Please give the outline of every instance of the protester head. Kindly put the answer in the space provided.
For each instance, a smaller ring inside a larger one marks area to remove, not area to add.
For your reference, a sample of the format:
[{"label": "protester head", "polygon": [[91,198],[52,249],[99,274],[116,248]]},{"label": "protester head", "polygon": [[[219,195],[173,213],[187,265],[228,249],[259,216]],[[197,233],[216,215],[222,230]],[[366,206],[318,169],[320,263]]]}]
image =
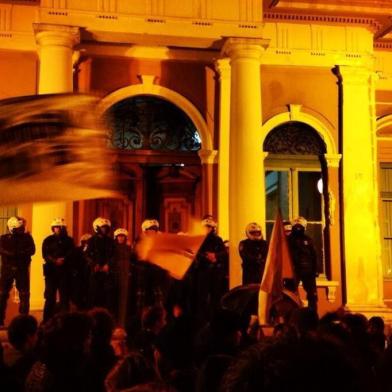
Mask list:
[{"label": "protester head", "polygon": [[35,345],[37,341],[37,335],[38,327],[37,320],[33,316],[29,315],[19,315],[14,318],[11,322],[8,328],[8,339],[10,343],[15,349],[19,351],[24,352],[31,350]]},{"label": "protester head", "polygon": [[353,339],[359,342],[367,335],[368,323],[367,319],[364,315],[357,313],[346,313],[342,318],[342,323],[347,330],[350,334]]},{"label": "protester head", "polygon": [[179,392],[171,386],[167,384],[163,383],[148,383],[146,384],[141,384],[126,390],[122,391],[123,392]]},{"label": "protester head", "polygon": [[196,381],[196,372],[194,366],[194,356],[192,336],[190,331],[189,324],[180,322],[183,320],[179,320],[164,327],[155,340],[154,361],[157,371],[161,379],[173,386],[179,392],[188,392],[194,389]]},{"label": "protester head", "polygon": [[200,372],[198,377],[196,391],[199,392],[213,392],[218,391],[225,373],[234,360],[234,357],[227,355],[214,355],[207,358],[201,367]]},{"label": "protester head", "polygon": [[297,342],[282,340],[267,340],[251,347],[240,355],[226,373],[222,381],[221,392],[250,392],[259,391],[268,392],[291,391],[311,392],[315,391],[322,392],[337,390],[348,392],[363,391],[356,369],[342,347],[320,339],[305,339]]},{"label": "protester head", "polygon": [[92,347],[104,345],[109,345],[111,340],[114,329],[114,320],[112,316],[109,311],[103,308],[94,308],[87,313],[91,317],[92,323],[92,339],[91,343]]},{"label": "protester head", "polygon": [[305,308],[299,308],[294,310],[291,315],[289,323],[297,332],[298,336],[303,337],[316,332],[318,325],[318,317],[317,312],[307,307]]},{"label": "protester head", "polygon": [[156,334],[158,334],[161,329],[165,326],[166,322],[166,316],[167,316],[165,308],[159,305],[154,305],[156,306],[152,306],[144,308],[142,314],[142,328],[145,330],[149,330]]},{"label": "protester head", "polygon": [[384,321],[381,317],[378,316],[374,316],[370,318],[368,322],[368,332],[372,334],[384,334],[384,330],[385,326]]},{"label": "protester head", "polygon": [[111,370],[106,378],[105,384],[108,390],[122,390],[133,387],[133,386],[150,382],[157,381],[158,379],[157,375],[152,365],[141,353],[135,352],[131,352],[116,366]]},{"label": "protester head", "polygon": [[243,331],[246,331],[249,325],[250,316],[246,317],[230,310],[226,309],[217,309],[213,315],[210,322],[200,331],[197,337],[195,345],[197,350],[197,360],[200,364],[207,356],[220,354],[231,355],[237,354],[241,341],[243,335]]},{"label": "protester head", "polygon": [[342,344],[346,344],[349,340],[349,332],[342,322],[342,316],[337,312],[327,312],[321,319],[320,317],[318,328],[318,333],[322,336],[326,337]]},{"label": "protester head", "polygon": [[90,349],[91,325],[91,319],[85,314],[78,312],[72,312],[70,313],[61,313],[55,316],[44,325],[42,333],[41,352],[43,360],[51,372],[58,373],[71,372],[71,369],[78,369],[81,363],[88,354]]},{"label": "protester head", "polygon": [[281,339],[294,340],[297,338],[297,334],[295,329],[291,326],[286,323],[279,323],[274,326],[273,332],[273,336],[276,338]]}]

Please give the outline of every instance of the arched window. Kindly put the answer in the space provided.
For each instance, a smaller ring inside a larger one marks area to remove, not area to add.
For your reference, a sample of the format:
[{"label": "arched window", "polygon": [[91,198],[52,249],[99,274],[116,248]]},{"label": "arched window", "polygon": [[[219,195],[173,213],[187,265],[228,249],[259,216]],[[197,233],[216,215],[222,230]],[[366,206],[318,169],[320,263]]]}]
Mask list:
[{"label": "arched window", "polygon": [[318,156],[326,153],[326,148],[325,144],[316,131],[306,123],[294,122],[288,122],[273,129],[267,136],[264,142],[264,151],[275,154],[307,155],[313,155]]},{"label": "arched window", "polygon": [[326,187],[327,177],[324,168],[324,155],[326,151],[325,143],[314,129],[305,123],[297,122],[288,122],[274,128],[265,138],[263,149],[269,153],[265,162],[266,172],[265,176],[266,186],[266,212],[267,238],[270,234],[279,207],[285,220],[291,220],[297,216],[304,216],[308,221],[307,234],[313,239],[318,253],[318,272],[322,274],[326,273],[326,244],[329,240],[325,229],[326,225],[325,214]]},{"label": "arched window", "polygon": [[139,95],[122,100],[118,102],[109,109],[107,115],[111,132],[111,143],[114,148],[125,150],[144,150],[167,151],[196,152],[201,148],[201,140],[198,131],[188,116],[179,108],[167,100],[153,96],[147,95]]}]

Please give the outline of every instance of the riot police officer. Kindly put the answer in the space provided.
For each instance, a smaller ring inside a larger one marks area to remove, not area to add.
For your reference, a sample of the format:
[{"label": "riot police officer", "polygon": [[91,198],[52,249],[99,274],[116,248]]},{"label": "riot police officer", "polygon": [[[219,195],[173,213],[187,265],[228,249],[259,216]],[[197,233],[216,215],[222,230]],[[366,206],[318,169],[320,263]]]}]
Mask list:
[{"label": "riot police officer", "polygon": [[72,258],[72,262],[70,266],[71,294],[71,303],[77,307],[77,309],[83,309],[87,308],[88,293],[89,275],[89,271],[88,264],[86,256],[87,246],[88,240],[93,236],[89,233],[86,233],[81,236],[80,241],[80,245],[76,247],[74,256]]},{"label": "riot police officer", "polygon": [[89,303],[89,307],[104,307],[114,314],[116,310],[116,301],[113,272],[114,240],[110,235],[111,223],[109,219],[98,217],[93,221],[93,228],[95,233],[88,241],[87,246],[86,257],[88,261],[90,270]]},{"label": "riot police officer", "polygon": [[243,284],[260,283],[263,276],[266,259],[268,251],[268,246],[267,241],[264,240],[262,234],[261,226],[255,222],[247,224],[246,231],[247,239],[241,241],[239,245],[239,252],[242,259],[242,267],[243,271],[242,282]]},{"label": "riot police officer", "polygon": [[130,275],[130,263],[132,252],[132,247],[126,243],[129,235],[127,230],[123,228],[119,228],[114,231],[115,246],[114,251],[114,270],[116,286],[118,290],[118,320],[120,325],[124,327],[126,325],[127,317],[128,299],[129,295],[128,294]]},{"label": "riot police officer", "polygon": [[311,238],[305,234],[307,223],[306,219],[302,217],[299,217],[292,221],[292,231],[288,238],[289,247],[294,267],[296,277],[297,285],[302,281],[303,287],[307,295],[308,306],[315,311],[317,311],[317,288],[316,284],[317,268],[317,255]]},{"label": "riot police officer", "polygon": [[210,319],[219,304],[221,298],[228,289],[228,262],[227,251],[222,238],[216,234],[217,224],[211,215],[206,215],[202,220],[201,224],[206,236],[189,271],[191,288],[191,308],[192,312],[196,317],[198,322],[202,323]]},{"label": "riot police officer", "polygon": [[29,233],[24,231],[26,223],[24,218],[16,216],[9,218],[7,224],[9,233],[5,234],[0,237],[0,254],[2,258],[0,280],[0,326],[4,325],[5,316],[8,297],[14,281],[19,292],[20,301],[19,308],[19,314],[29,314],[29,308],[30,291],[29,268],[31,261],[31,257],[35,252],[35,245],[33,239]]},{"label": "riot police officer", "polygon": [[[169,285],[169,277],[166,271],[146,260],[142,260],[135,257],[135,259],[132,267],[134,271],[133,281],[136,310],[134,312],[140,318],[145,307],[158,305],[162,306],[165,304]],[[140,236],[135,243],[135,249],[139,241],[145,237],[155,236],[160,234],[158,220],[154,219],[146,219],[142,222],[141,229],[142,231]]]},{"label": "riot police officer", "polygon": [[44,292],[45,302],[43,316],[44,322],[52,317],[55,312],[57,291],[59,294],[60,304],[60,308],[63,312],[69,309],[70,291],[70,283],[69,278],[71,259],[74,255],[75,247],[73,239],[68,235],[64,218],[57,218],[52,221],[51,226],[52,234],[44,239],[42,246],[42,254],[45,261],[44,267],[45,287],[45,294]]}]

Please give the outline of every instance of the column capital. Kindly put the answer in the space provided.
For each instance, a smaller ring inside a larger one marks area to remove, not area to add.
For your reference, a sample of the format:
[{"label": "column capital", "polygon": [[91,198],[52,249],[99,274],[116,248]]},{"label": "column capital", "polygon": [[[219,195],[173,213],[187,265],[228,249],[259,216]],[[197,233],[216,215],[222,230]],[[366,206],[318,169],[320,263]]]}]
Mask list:
[{"label": "column capital", "polygon": [[36,41],[39,46],[64,46],[72,49],[76,45],[80,43],[80,28],[75,26],[59,25],[40,23],[33,23]]},{"label": "column capital", "polygon": [[216,150],[208,150],[202,149],[198,151],[198,154],[201,160],[201,163],[204,164],[212,164],[216,163],[216,159],[218,151]]},{"label": "column capital", "polygon": [[266,49],[269,45],[270,39],[254,38],[243,38],[231,37],[226,39],[221,52],[223,56],[228,56],[231,60],[243,58],[246,59],[251,59],[255,60],[260,61],[261,57]]},{"label": "column capital", "polygon": [[333,71],[338,78],[339,82],[343,85],[365,85],[369,83],[370,79],[374,73],[373,71],[369,69],[364,67],[344,66],[337,66]]},{"label": "column capital", "polygon": [[324,157],[328,168],[339,168],[340,161],[342,157],[342,154],[324,154]]},{"label": "column capital", "polygon": [[226,80],[230,79],[231,68],[230,63],[230,58],[226,57],[218,59],[214,62],[215,69],[219,75],[219,80]]}]

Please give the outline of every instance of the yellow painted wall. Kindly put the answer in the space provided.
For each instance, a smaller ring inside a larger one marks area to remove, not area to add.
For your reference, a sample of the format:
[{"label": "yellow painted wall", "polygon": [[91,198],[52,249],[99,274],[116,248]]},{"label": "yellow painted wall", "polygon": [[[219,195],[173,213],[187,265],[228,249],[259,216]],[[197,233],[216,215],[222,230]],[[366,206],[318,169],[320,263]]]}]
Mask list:
[{"label": "yellow painted wall", "polygon": [[36,94],[37,90],[37,80],[38,58],[36,53],[15,51],[0,51],[0,99],[2,99],[16,96],[31,95]]},{"label": "yellow painted wall", "polygon": [[[261,70],[263,113],[263,120],[264,122],[274,115],[278,114],[283,110],[287,110],[286,104],[300,104],[313,112],[322,116],[331,123],[334,129],[338,130],[338,95],[337,80],[331,69],[323,68],[276,66],[262,66]],[[333,136],[337,144],[338,137],[337,130]]]}]

